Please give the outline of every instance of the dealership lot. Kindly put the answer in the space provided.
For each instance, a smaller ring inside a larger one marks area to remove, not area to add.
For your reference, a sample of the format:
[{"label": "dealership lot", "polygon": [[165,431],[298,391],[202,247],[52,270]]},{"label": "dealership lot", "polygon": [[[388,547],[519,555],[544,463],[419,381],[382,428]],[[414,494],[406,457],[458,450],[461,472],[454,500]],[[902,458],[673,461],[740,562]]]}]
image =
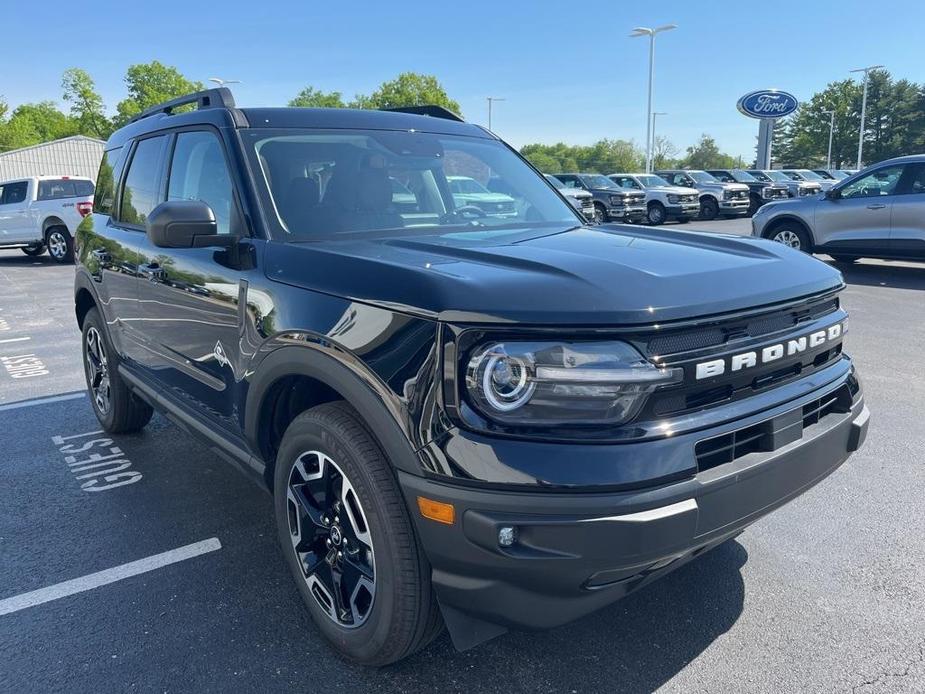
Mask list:
[{"label": "dealership lot", "polygon": [[[251,690],[315,689],[389,691],[647,691],[664,686],[667,691],[923,691],[925,669],[925,515],[921,513],[925,471],[921,458],[925,401],[921,347],[925,342],[925,265],[864,261],[846,270],[845,304],[852,316],[847,343],[860,368],[873,418],[867,445],[827,481],[729,543],[599,614],[544,634],[510,634],[467,653],[456,654],[445,634],[429,649],[397,665],[378,671],[355,668],[337,659],[314,631],[277,547],[269,497],[159,415],[143,433],[104,442],[85,396],[71,299],[73,268],[14,252],[0,252],[0,424],[4,483],[0,488],[0,691]],[[56,593],[32,593],[84,577],[157,556],[147,569],[91,588],[41,603]],[[77,450],[92,443],[120,464],[123,484],[108,489]],[[684,227],[747,234],[749,220],[717,221]]]}]

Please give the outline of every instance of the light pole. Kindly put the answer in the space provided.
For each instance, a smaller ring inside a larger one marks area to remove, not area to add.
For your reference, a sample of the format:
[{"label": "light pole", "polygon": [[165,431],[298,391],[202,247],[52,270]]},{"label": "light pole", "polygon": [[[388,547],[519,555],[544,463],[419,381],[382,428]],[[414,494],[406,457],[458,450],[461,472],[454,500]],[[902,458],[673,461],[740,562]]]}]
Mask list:
[{"label": "light pole", "polygon": [[653,112],[652,115],[651,142],[652,140],[652,159],[650,168],[654,166],[655,146],[656,138],[656,120],[657,116],[663,116],[669,114],[666,112]]},{"label": "light pole", "polygon": [[488,104],[488,130],[491,131],[492,127],[492,110],[493,102],[505,101],[507,98],[494,97],[486,97]]},{"label": "light pole", "polygon": [[654,28],[640,27],[634,28],[632,33],[628,36],[635,37],[647,36],[650,38],[649,55],[648,91],[647,108],[646,155],[646,173],[651,172],[651,160],[652,140],[651,136],[652,128],[652,100],[654,69],[654,54],[655,38],[658,33],[678,28],[676,24],[667,24]]},{"label": "light pole", "polygon": [[883,65],[876,65],[849,71],[855,73],[864,72],[863,85],[862,107],[861,111],[857,163],[856,169],[860,170],[862,166],[863,142],[864,138],[866,114],[866,108],[868,89],[868,79],[870,71],[876,69],[883,68]]},{"label": "light pole", "polygon": [[834,127],[834,122],[835,110],[826,110],[821,113],[830,115],[830,130],[828,142],[827,164],[825,169],[830,170],[832,167],[832,151]]},{"label": "light pole", "polygon": [[238,80],[227,80],[220,78],[216,77],[208,78],[208,81],[216,83],[220,87],[230,84],[236,84],[241,82]]}]

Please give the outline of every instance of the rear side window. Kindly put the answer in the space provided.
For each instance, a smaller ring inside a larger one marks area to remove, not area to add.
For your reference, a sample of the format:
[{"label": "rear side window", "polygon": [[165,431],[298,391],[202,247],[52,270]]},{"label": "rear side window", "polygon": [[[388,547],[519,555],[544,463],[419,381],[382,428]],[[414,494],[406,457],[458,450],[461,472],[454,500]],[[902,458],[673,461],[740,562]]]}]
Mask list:
[{"label": "rear side window", "polygon": [[121,146],[104,152],[97,180],[97,189],[94,201],[94,213],[110,215],[113,210],[115,199],[116,187],[121,175],[124,164],[124,151]]},{"label": "rear side window", "polygon": [[0,205],[4,205],[22,203],[26,199],[28,188],[28,181],[22,181],[5,184],[0,188]]},{"label": "rear side window", "polygon": [[218,234],[230,234],[233,204],[232,184],[224,155],[223,145],[212,132],[196,131],[178,133],[173,155],[168,188],[168,200],[196,200],[204,202],[210,206],[215,216]]},{"label": "rear side window", "polygon": [[39,182],[38,191],[38,200],[50,200],[92,195],[93,193],[93,184],[88,181],[83,180],[61,179],[54,180],[44,180]]},{"label": "rear side window", "polygon": [[123,189],[119,220],[124,223],[132,225],[143,226],[152,210],[161,202],[161,175],[164,151],[167,137],[162,135],[139,141],[130,162]]}]

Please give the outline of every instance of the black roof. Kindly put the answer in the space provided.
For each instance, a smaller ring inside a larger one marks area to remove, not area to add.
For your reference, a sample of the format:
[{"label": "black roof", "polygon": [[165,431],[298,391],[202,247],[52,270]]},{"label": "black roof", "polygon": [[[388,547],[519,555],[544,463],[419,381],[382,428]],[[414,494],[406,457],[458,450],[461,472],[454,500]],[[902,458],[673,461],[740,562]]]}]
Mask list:
[{"label": "black roof", "polygon": [[[214,93],[219,90],[208,90],[147,109],[128,124],[113,133],[107,144],[107,149],[121,145],[132,138],[162,129],[205,124],[217,127],[242,128],[307,128],[328,129],[407,130],[495,139],[493,135],[480,126],[453,119],[458,117],[437,107],[412,107],[413,113],[391,110],[378,110],[323,108],[236,108],[228,97],[223,102]],[[175,104],[197,103],[201,104],[197,110],[172,113]],[[210,105],[203,107],[203,98],[207,99],[205,103]],[[421,115],[430,112],[437,115]]]}]

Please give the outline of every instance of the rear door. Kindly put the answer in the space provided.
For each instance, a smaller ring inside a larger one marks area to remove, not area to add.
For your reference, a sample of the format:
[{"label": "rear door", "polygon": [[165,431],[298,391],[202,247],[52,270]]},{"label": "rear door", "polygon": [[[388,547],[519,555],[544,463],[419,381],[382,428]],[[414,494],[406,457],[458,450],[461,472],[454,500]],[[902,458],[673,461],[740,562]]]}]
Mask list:
[{"label": "rear door", "polygon": [[24,180],[4,183],[0,188],[0,245],[8,243],[18,243],[38,240],[41,234],[37,231],[29,212],[30,192],[30,181]]},{"label": "rear door", "polygon": [[824,246],[824,250],[862,255],[866,253],[877,255],[890,254],[891,214],[899,182],[905,170],[905,165],[888,165],[874,170],[850,183],[840,187],[841,196],[837,199],[823,199],[817,202],[815,212],[814,241],[817,246]]},{"label": "rear door", "polygon": [[890,244],[892,253],[898,256],[925,260],[925,163],[908,165],[903,179],[899,184],[892,206]]}]

